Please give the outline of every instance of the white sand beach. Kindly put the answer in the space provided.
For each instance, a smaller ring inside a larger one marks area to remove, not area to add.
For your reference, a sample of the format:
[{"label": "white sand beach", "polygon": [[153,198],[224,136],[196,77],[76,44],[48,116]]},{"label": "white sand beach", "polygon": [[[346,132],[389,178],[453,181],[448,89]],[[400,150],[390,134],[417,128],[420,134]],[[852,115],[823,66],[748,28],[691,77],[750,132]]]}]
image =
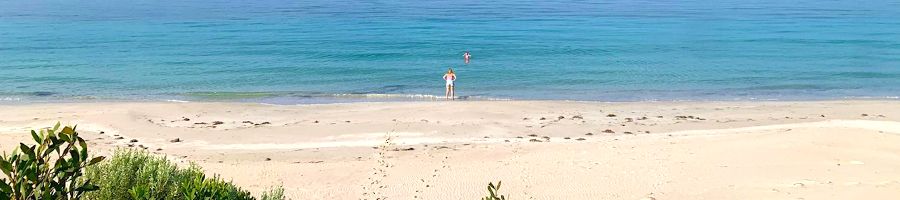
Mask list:
[{"label": "white sand beach", "polygon": [[95,153],[107,154],[116,148],[143,148],[186,164],[191,161],[254,192],[282,184],[291,199],[477,199],[486,194],[485,186],[490,182],[503,181],[501,193],[514,200],[541,199],[890,199],[900,195],[900,101],[876,100],[840,101],[766,102],[649,102],[615,103],[555,101],[488,101],[364,103],[305,105],[272,105],[241,103],[159,102],[52,103],[0,106],[0,150],[11,151],[18,143],[30,141],[29,130],[50,126],[59,121],[66,125],[76,125]]}]

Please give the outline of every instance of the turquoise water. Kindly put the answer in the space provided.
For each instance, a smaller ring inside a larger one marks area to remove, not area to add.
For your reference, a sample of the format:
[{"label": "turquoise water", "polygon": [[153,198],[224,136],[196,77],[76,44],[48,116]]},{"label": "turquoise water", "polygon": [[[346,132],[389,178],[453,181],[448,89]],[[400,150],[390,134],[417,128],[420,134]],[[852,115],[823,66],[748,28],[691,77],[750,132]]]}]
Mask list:
[{"label": "turquoise water", "polygon": [[[192,0],[174,1],[120,0],[50,1],[0,0],[0,102],[19,102],[71,100],[197,100],[293,103],[400,100],[427,100],[443,95],[442,72],[452,66],[458,73],[458,94],[470,99],[548,99],[622,101],[669,100],[707,100],[889,98],[900,96],[900,1],[737,0],[651,1],[622,0],[602,1],[420,1],[404,0],[384,1]],[[464,66],[461,54],[471,50],[473,63]]]}]

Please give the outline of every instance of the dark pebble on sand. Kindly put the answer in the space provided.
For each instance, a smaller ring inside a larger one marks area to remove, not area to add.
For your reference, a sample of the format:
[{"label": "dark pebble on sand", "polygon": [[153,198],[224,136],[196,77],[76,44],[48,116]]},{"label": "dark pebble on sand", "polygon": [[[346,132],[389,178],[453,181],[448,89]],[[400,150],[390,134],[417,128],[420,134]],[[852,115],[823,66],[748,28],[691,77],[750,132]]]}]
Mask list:
[{"label": "dark pebble on sand", "polygon": [[634,134],[631,132],[625,131],[627,132],[622,132],[625,134]]},{"label": "dark pebble on sand", "polygon": [[220,121],[215,121],[211,123],[214,125],[220,125],[225,123],[221,121]]},{"label": "dark pebble on sand", "polygon": [[585,138],[584,138],[579,138],[575,140],[581,141],[586,140]]},{"label": "dark pebble on sand", "polygon": [[536,137],[539,135],[534,134],[530,134],[526,136],[532,137]]},{"label": "dark pebble on sand", "polygon": [[266,158],[265,161],[271,161],[273,159],[269,158]]},{"label": "dark pebble on sand", "polygon": [[542,138],[546,140],[549,140],[551,138],[548,136],[543,136]]},{"label": "dark pebble on sand", "polygon": [[593,133],[589,133],[591,132],[584,134],[589,136],[593,135]]},{"label": "dark pebble on sand", "polygon": [[516,136],[516,138],[519,138],[520,139],[524,137],[520,136]]},{"label": "dark pebble on sand", "polygon": [[580,115],[576,115],[571,118],[573,119],[582,119],[584,118]]},{"label": "dark pebble on sand", "polygon": [[157,148],[156,151],[160,151],[164,149],[161,148]]},{"label": "dark pebble on sand", "polygon": [[138,140],[136,139],[131,139],[130,142],[135,143],[133,142],[138,142]]},{"label": "dark pebble on sand", "polygon": [[607,129],[602,132],[604,133],[616,133],[614,131],[610,129]]},{"label": "dark pebble on sand", "polygon": [[[260,124],[264,125],[268,125],[272,123],[268,122],[263,122]],[[347,121],[348,123],[350,122],[348,121]]]},{"label": "dark pebble on sand", "polygon": [[184,116],[182,120],[185,121],[190,121],[190,119],[185,117]]},{"label": "dark pebble on sand", "polygon": [[113,138],[118,140],[120,139],[124,139],[125,138],[120,136],[118,137]]},{"label": "dark pebble on sand", "polygon": [[179,138],[176,138],[169,141],[172,143],[175,143],[183,141]]},{"label": "dark pebble on sand", "polygon": [[862,117],[866,117],[870,115],[867,114],[861,114]]},{"label": "dark pebble on sand", "polygon": [[208,123],[202,122],[198,122],[193,124],[197,125],[205,125]]},{"label": "dark pebble on sand", "polygon": [[616,115],[614,114],[608,114],[607,117],[616,117]]},{"label": "dark pebble on sand", "polygon": [[255,124],[251,121],[243,121],[242,123]]},{"label": "dark pebble on sand", "polygon": [[563,116],[558,116],[558,119],[561,120],[561,119],[565,119],[565,117]]},{"label": "dark pebble on sand", "polygon": [[105,132],[104,131],[100,131],[99,134],[105,134]]},{"label": "dark pebble on sand", "polygon": [[530,139],[529,142],[543,142],[541,140],[535,139]]},{"label": "dark pebble on sand", "polygon": [[546,120],[546,118],[544,117],[542,117],[538,120]]}]

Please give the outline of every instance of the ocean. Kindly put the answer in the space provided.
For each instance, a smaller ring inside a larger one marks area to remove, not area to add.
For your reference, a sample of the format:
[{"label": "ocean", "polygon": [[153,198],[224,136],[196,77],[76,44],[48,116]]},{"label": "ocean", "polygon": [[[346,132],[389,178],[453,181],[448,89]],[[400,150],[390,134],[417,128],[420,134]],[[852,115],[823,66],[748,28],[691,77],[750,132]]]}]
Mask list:
[{"label": "ocean", "polygon": [[[416,0],[366,1],[330,0],[130,0],[0,0],[0,102],[91,101],[230,101],[293,104],[369,101],[431,101],[443,95],[443,73],[451,67],[458,73],[457,94],[468,100],[559,100],[604,101],[808,100],[861,98],[896,99],[900,94],[900,1],[880,0],[857,1],[841,0],[614,0],[484,1],[452,0],[420,1]],[[470,50],[473,60],[466,66],[461,55]]]}]

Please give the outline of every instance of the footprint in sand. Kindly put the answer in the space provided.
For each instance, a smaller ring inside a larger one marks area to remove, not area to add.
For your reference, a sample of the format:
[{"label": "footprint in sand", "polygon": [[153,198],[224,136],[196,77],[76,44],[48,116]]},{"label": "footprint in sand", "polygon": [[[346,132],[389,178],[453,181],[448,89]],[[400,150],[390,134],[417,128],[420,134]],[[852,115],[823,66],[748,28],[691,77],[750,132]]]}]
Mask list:
[{"label": "footprint in sand", "polygon": [[384,179],[388,177],[387,169],[393,167],[387,160],[388,149],[396,144],[392,143],[393,138],[390,132],[385,134],[385,140],[377,149],[378,151],[375,156],[375,159],[378,165],[371,170],[367,179],[368,183],[362,186],[363,191],[364,191],[362,199],[374,199],[378,200],[387,198],[383,194],[383,190],[388,187],[383,183]]},{"label": "footprint in sand", "polygon": [[[422,199],[422,193],[426,190],[430,189],[434,187],[434,179],[441,175],[442,171],[450,170],[450,166],[448,163],[449,156],[444,156],[441,160],[441,167],[432,170],[430,176],[423,178],[419,179],[420,184],[420,188],[415,191],[414,199]],[[434,155],[429,153],[428,156],[429,158],[434,159],[435,157]]]}]

